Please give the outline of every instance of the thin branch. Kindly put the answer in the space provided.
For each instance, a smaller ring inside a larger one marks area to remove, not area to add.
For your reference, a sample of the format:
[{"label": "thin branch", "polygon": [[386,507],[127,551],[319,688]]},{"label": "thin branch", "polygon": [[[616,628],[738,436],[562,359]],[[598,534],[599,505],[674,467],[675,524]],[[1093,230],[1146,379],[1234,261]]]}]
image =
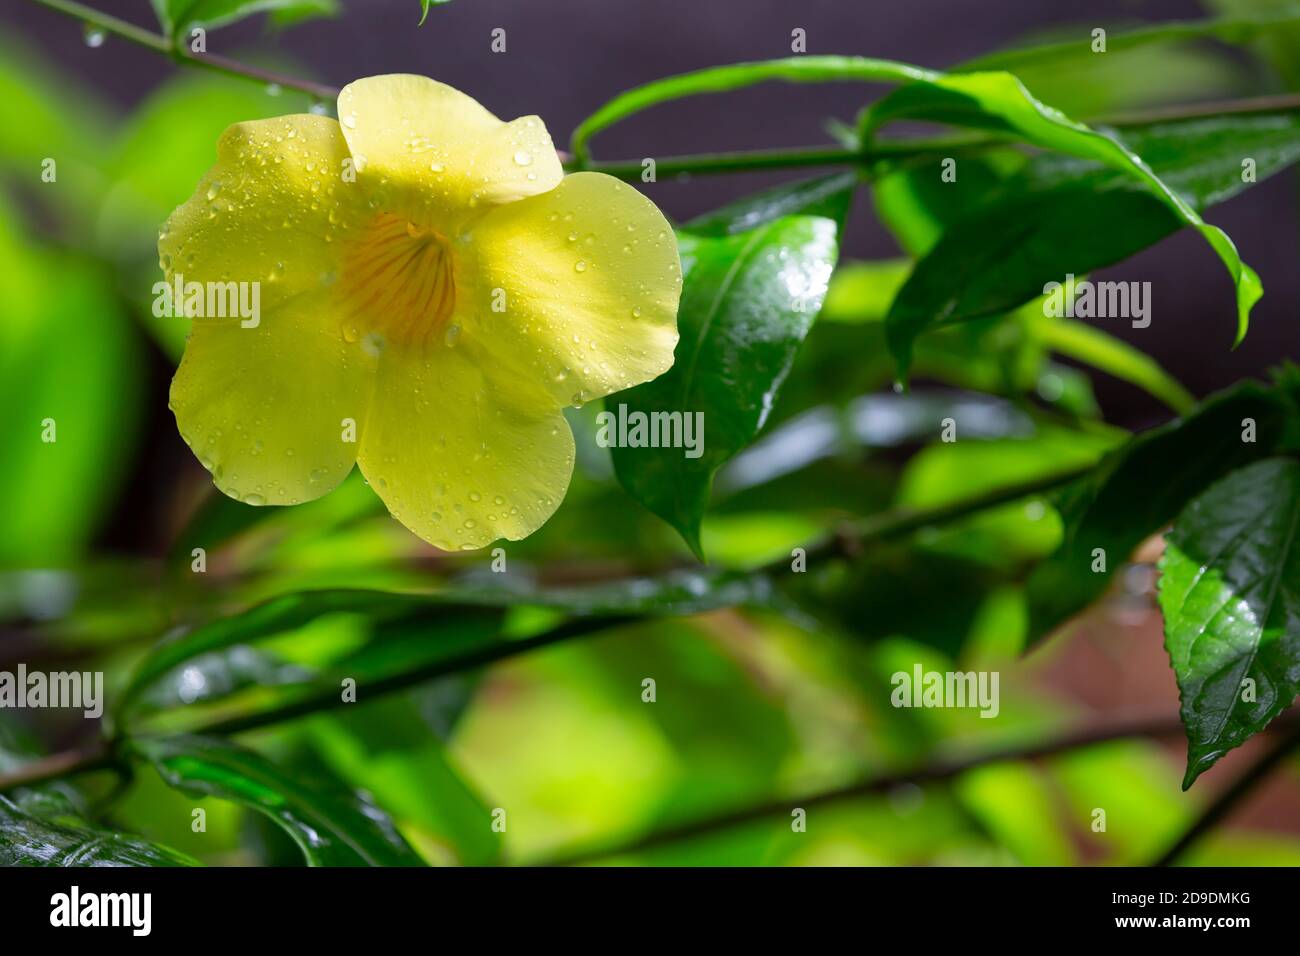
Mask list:
[{"label": "thin branch", "polygon": [[[999,505],[1064,484],[1088,472],[1090,466],[1007,487],[931,510],[891,512],[842,531],[807,549],[809,561],[856,553],[866,543],[903,536],[919,529],[945,524],[993,506]],[[484,666],[562,641],[594,634],[611,628],[648,619],[647,614],[623,614],[574,619],[530,638],[501,641],[459,656],[433,662],[410,672],[393,675],[365,685],[367,696],[376,696],[412,687],[443,676]],[[337,687],[329,687],[268,710],[227,718],[193,728],[188,732],[211,735],[235,735],[344,705]],[[11,774],[0,775],[0,794],[15,786],[52,779],[95,766],[82,766],[75,752],[51,756]],[[756,573],[788,571],[788,560],[784,558],[761,569]],[[70,759],[74,767],[70,770],[62,769]]]},{"label": "thin branch", "polygon": [[0,774],[0,793],[82,773],[106,768],[114,764],[111,749],[108,744],[101,740],[82,748],[65,751],[35,760],[5,774]]},{"label": "thin branch", "polygon": [[1181,837],[1152,865],[1157,866],[1170,866],[1194,844],[1224,819],[1233,808],[1270,774],[1273,769],[1300,745],[1300,727],[1295,727],[1246,770],[1206,808]]},{"label": "thin branch", "polygon": [[286,89],[293,89],[325,101],[335,101],[339,92],[338,88],[245,64],[217,54],[191,52],[182,45],[174,43],[161,33],[155,33],[119,18],[71,0],[32,0],[37,4],[81,21],[88,25],[184,63],[266,85],[274,84]]},{"label": "thin branch", "polygon": [[[560,866],[580,864],[611,857],[634,854],[772,818],[788,818],[793,808],[809,809],[845,801],[884,794],[901,785],[941,782],[985,766],[1003,762],[1040,759],[1112,741],[1138,737],[1163,738],[1180,735],[1184,729],[1179,719],[1161,719],[1085,728],[1036,745],[1000,749],[953,760],[943,761],[896,773],[870,776],[833,789],[764,802],[718,815],[655,831],[623,844],[606,843],[571,849],[533,865]],[[1290,712],[1273,725],[1293,727],[1292,735],[1300,734],[1300,713]]]},{"label": "thin branch", "polygon": [[[902,537],[922,529],[949,524],[989,508],[1009,503],[1063,486],[1091,472],[1096,466],[1092,464],[1011,485],[935,508],[922,510],[897,509],[859,522],[848,524],[805,549],[807,562],[835,557],[854,557],[864,544]],[[790,558],[782,557],[761,569],[770,572],[789,571]]]},{"label": "thin branch", "polygon": [[[644,616],[628,614],[575,619],[528,638],[499,641],[458,656],[432,662],[422,667],[365,683],[363,689],[367,700],[423,684],[438,678],[481,667],[566,640],[589,636],[626,624],[643,620]],[[232,735],[251,731],[346,705],[337,686],[329,686],[320,691],[266,710],[224,719],[205,724],[185,732],[203,735]],[[0,777],[0,793],[4,788],[4,780]]]},{"label": "thin branch", "polygon": [[[1007,142],[1007,138],[990,135],[968,135],[956,137],[874,142],[859,150],[816,147],[789,150],[723,153],[665,157],[656,161],[656,172],[666,175],[695,174],[699,175],[826,166],[862,165],[881,159],[895,159],[961,150],[978,149]],[[72,0],[32,0],[38,4],[187,64],[264,84],[297,90],[324,101],[334,101],[340,91],[335,87],[266,70],[216,54],[191,52],[163,36]],[[1235,100],[1167,106],[1091,118],[1088,125],[1132,126],[1166,121],[1300,109],[1300,92]],[[624,179],[637,179],[642,173],[641,160],[599,162],[590,161],[565,163],[569,170],[599,171]]]},{"label": "thin branch", "polygon": [[[420,668],[367,683],[363,688],[367,700],[422,684],[440,677],[484,666],[565,640],[587,636],[643,619],[640,615],[608,615],[572,620],[529,638],[501,641],[452,658],[436,661]],[[232,735],[251,731],[346,705],[338,687],[331,686],[277,707],[202,724],[181,732],[203,735]],[[0,793],[113,765],[114,743],[100,742],[86,749],[66,751],[34,761],[8,773],[0,774]]]}]

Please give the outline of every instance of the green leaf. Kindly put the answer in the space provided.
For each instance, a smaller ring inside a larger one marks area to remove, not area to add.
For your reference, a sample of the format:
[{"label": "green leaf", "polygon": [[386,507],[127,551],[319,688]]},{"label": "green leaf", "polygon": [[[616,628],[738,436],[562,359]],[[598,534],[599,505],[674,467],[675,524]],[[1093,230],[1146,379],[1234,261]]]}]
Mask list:
[{"label": "green leaf", "polygon": [[309,866],[422,866],[424,862],[396,831],[388,817],[360,794],[353,793],[334,780],[309,780],[297,773],[286,771],[260,755],[221,740],[199,737],[136,738],[131,745],[148,760],[169,785],[190,794],[228,799],[266,815],[287,832],[301,850]]},{"label": "green leaf", "polygon": [[1175,521],[1160,566],[1159,602],[1165,619],[1166,645],[1179,686],[1182,718],[1189,744],[1184,790],[1226,753],[1260,731],[1293,702],[1300,686],[1300,461],[1273,457],[1234,471],[1191,501]]},{"label": "green leaf", "polygon": [[[797,82],[862,81],[906,84],[865,110],[860,127],[862,141],[867,144],[883,125],[898,120],[925,120],[990,131],[1007,138],[1094,162],[1127,175],[1150,191],[1181,222],[1195,227],[1224,262],[1237,288],[1238,342],[1245,334],[1251,309],[1263,292],[1257,275],[1241,261],[1231,240],[1222,230],[1203,222],[1196,210],[1161,180],[1139,156],[1113,135],[1088,128],[1035,99],[1013,74],[992,72],[947,75],[892,61],[840,56],[802,56],[712,68],[665,78],[620,94],[577,127],[570,144],[579,167],[590,158],[588,143],[593,134],[649,107],[692,95],[730,91],[770,80]],[[901,365],[907,368],[913,334],[893,341]]]},{"label": "green leaf", "polygon": [[[1078,115],[1093,116],[1142,104],[1222,99],[1246,86],[1252,75],[1226,49],[1205,43],[1208,39],[1239,47],[1274,38],[1300,21],[1292,0],[1281,0],[1289,9],[1246,15],[1184,21],[1171,21],[1131,27],[1101,23],[1078,24],[1055,29],[1052,34],[1031,44],[988,54],[959,65],[953,72],[1003,70],[1016,74],[1037,98]],[[1094,53],[1092,29],[1106,26],[1106,53]]]},{"label": "green leaf", "polygon": [[[533,605],[577,616],[612,617],[627,615],[686,615],[743,604],[765,604],[770,596],[766,578],[727,572],[682,571],[655,578],[632,578],[586,587],[536,587],[526,582],[508,582],[492,587],[460,587],[434,593],[414,593],[356,589],[330,589],[298,592],[274,598],[241,612],[171,636],[158,643],[136,667],[115,710],[119,720],[132,711],[146,691],[177,668],[197,658],[241,644],[249,644],[299,628],[328,614],[358,614],[381,629],[388,622],[396,627],[391,633],[404,640],[413,633],[395,625],[461,615],[468,611]],[[450,660],[483,647],[485,641],[497,641],[497,632],[474,628],[451,628],[437,641],[426,642],[430,654],[421,661],[425,665],[438,656]],[[370,653],[384,654],[383,640]]]},{"label": "green leaf", "polygon": [[875,543],[856,560],[830,562],[810,567],[806,573],[789,575],[782,584],[794,602],[841,632],[869,642],[902,635],[954,657],[963,649],[979,610],[991,592],[1006,581],[1007,574],[970,559],[904,543]]},{"label": "green leaf", "polygon": [[[693,233],[694,223],[677,234],[683,267],[683,290],[678,314],[679,340],[672,369],[653,381],[621,393],[605,403],[615,474],[632,497],[673,526],[701,560],[700,524],[708,503],[714,474],[722,464],[751,443],[763,427],[796,354],[821,307],[838,252],[837,233],[852,190],[853,179],[838,176],[764,196],[701,221],[702,234]],[[619,433],[635,414],[652,423],[654,413],[680,413],[685,421],[702,424],[702,440],[688,457],[688,448],[629,447]],[[802,207],[820,211],[823,215],[787,214]]]},{"label": "green leaf", "polygon": [[[1145,539],[1165,527],[1205,487],[1227,472],[1273,454],[1283,437],[1290,405],[1274,391],[1249,380],[1208,398],[1191,414],[1140,434],[1102,460],[1098,468],[1065,490],[1057,505],[1065,522],[1065,539],[1059,551],[1033,571],[1028,584],[1031,618],[1031,639],[1042,637],[1103,594],[1111,575]],[[1254,441],[1243,441],[1247,420],[1253,421]],[[1096,570],[1098,548],[1104,559],[1104,570]]]},{"label": "green leaf", "polygon": [[715,67],[659,79],[620,94],[609,101],[576,127],[571,140],[571,151],[579,164],[590,158],[589,141],[595,134],[635,114],[653,106],[696,95],[726,92],[773,80],[797,83],[852,82],[923,82],[938,75],[918,67],[889,60],[839,56],[800,56]]},{"label": "green leaf", "polygon": [[103,830],[70,815],[60,814],[55,819],[44,819],[26,812],[12,800],[0,794],[0,866],[185,866],[196,865],[192,859],[167,848],[152,844],[130,835]]},{"label": "green leaf", "polygon": [[894,236],[902,250],[912,257],[922,257],[933,248],[948,228],[988,201],[1011,175],[1025,165],[1027,159],[1021,151],[1008,147],[964,155],[959,160],[959,174],[955,181],[945,182],[941,175],[940,158],[936,156],[878,165],[871,189],[877,216]]},{"label": "green leaf", "polygon": [[[189,866],[197,863],[183,854],[130,835],[103,829],[88,820],[78,793],[65,783],[52,782],[36,787],[20,788],[7,795],[0,795],[0,866]],[[6,720],[0,720],[0,772],[11,771],[36,757],[35,748]]]},{"label": "green leaf", "polygon": [[694,237],[726,237],[748,232],[786,216],[821,216],[835,220],[842,229],[852,192],[858,181],[857,173],[839,173],[782,185],[747,197],[691,220],[682,227]]},{"label": "green leaf", "polygon": [[1179,415],[1189,412],[1195,404],[1195,398],[1149,355],[1100,329],[1075,320],[1045,318],[1034,327],[1044,344],[1054,352],[1088,365],[1141,388],[1164,403]]},{"label": "green leaf", "polygon": [[[1045,112],[1042,122],[1014,114],[1027,140],[1071,154],[1037,158],[986,201],[951,225],[919,263],[892,306],[888,322],[890,348],[906,368],[914,340],[928,328],[1010,310],[1042,294],[1046,281],[1063,281],[1067,273],[1081,274],[1118,261],[1154,243],[1187,223],[1195,226],[1223,259],[1238,286],[1238,343],[1244,335],[1250,308],[1262,293],[1257,277],[1240,261],[1230,240],[1222,231],[1201,221],[1198,210],[1243,190],[1242,157],[1256,158],[1261,178],[1295,161],[1300,152],[1300,125],[1293,116],[1280,114],[1185,121],[1125,131],[1122,138],[1087,130],[1057,114]],[[918,87],[898,91],[878,104],[877,121],[900,116],[962,120],[963,102],[946,94],[890,104]],[[1015,93],[1000,81],[978,95],[1008,97]],[[985,120],[989,114],[976,112],[972,124]]]},{"label": "green leaf", "polygon": [[501,862],[501,836],[491,828],[491,810],[461,775],[440,740],[422,718],[410,696],[361,703],[341,714],[323,715],[310,723],[312,736],[322,756],[340,776],[365,787],[415,839],[416,833],[463,865],[489,865]]},{"label": "green leaf", "polygon": [[261,12],[272,12],[282,17],[289,17],[295,21],[314,16],[332,15],[339,11],[337,0],[151,0],[160,24],[168,37],[179,38],[189,26],[200,25],[209,29],[227,25]]}]

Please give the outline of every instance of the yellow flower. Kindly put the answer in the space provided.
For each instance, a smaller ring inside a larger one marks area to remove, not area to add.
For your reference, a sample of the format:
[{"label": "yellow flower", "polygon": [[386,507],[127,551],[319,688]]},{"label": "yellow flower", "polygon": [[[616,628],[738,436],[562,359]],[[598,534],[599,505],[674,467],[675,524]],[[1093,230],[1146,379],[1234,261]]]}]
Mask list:
[{"label": "yellow flower", "polygon": [[[338,485],[356,462],[395,518],[439,549],[469,549],[529,535],[549,518],[565,494],[574,462],[574,441],[561,410],[651,379],[672,365],[681,274],[674,236],[660,211],[636,190],[608,176],[586,172],[566,176],[542,120],[531,116],[504,123],[467,95],[422,76],[394,75],[360,79],[341,90],[337,121],[312,114],[232,125],[220,139],[217,163],[162,230],[158,250],[170,288],[209,290],[189,299],[192,330],[169,398],[180,432],[224,493],[251,504],[293,504],[316,498]],[[259,313],[218,306],[250,287]]]}]

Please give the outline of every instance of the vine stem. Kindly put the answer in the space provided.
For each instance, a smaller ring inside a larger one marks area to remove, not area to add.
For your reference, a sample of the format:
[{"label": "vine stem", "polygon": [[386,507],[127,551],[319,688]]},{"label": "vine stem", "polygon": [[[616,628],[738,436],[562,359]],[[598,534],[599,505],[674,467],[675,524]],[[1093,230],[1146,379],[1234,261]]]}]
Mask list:
[{"label": "vine stem", "polygon": [[[934,508],[922,510],[898,509],[848,525],[805,548],[805,557],[808,562],[837,557],[855,557],[866,544],[898,538],[925,528],[942,526],[991,508],[1061,487],[1090,473],[1097,465],[1090,464],[1010,485]],[[783,557],[765,566],[761,570],[771,573],[788,571],[791,559]]]},{"label": "vine stem", "polygon": [[[877,141],[863,149],[808,148],[791,150],[719,153],[666,157],[656,160],[656,171],[666,175],[713,174],[829,166],[860,165],[877,160],[921,155],[954,149],[979,149],[1006,141],[994,135],[912,140]],[[336,100],[339,90],[335,87],[270,71],[215,54],[190,52],[164,36],[72,0],[31,0],[33,2],[186,64],[264,84],[300,91],[325,102]],[[1123,126],[1224,115],[1300,109],[1300,92],[1206,103],[1168,106],[1089,119],[1089,125]],[[601,172],[623,179],[636,179],[642,175],[641,161],[566,162],[566,169]]]},{"label": "vine stem", "polygon": [[22,787],[30,786],[108,767],[114,764],[111,747],[105,741],[98,741],[85,747],[61,752],[27,763],[12,771],[0,775],[0,794]]},{"label": "vine stem", "polygon": [[[531,865],[550,866],[577,865],[611,857],[633,854],[776,817],[788,817],[794,808],[807,809],[886,793],[900,786],[942,782],[991,764],[1045,758],[1104,743],[1137,737],[1166,738],[1180,735],[1184,730],[1178,718],[1109,724],[1083,728],[1035,745],[1003,748],[961,758],[939,761],[897,773],[869,776],[832,789],[768,801],[652,832],[622,844],[595,844],[566,851]],[[1289,728],[1288,736],[1269,757],[1247,773],[1251,784],[1267,773],[1300,738],[1300,714],[1291,711],[1276,722]],[[1193,839],[1218,820],[1218,814],[1202,828],[1194,827]],[[1174,849],[1181,853],[1184,840]],[[1222,796],[1211,809],[1223,801]]]},{"label": "vine stem", "polygon": [[[929,510],[892,512],[846,528],[807,548],[808,561],[854,555],[867,543],[895,538],[923,528],[943,525],[996,505],[1003,504],[1065,484],[1089,472],[1090,466],[1020,483]],[[465,654],[366,684],[367,696],[377,696],[416,686],[442,676],[484,666],[548,645],[648,619],[648,614],[622,614],[573,619],[532,637],[498,642]],[[266,710],[228,718],[192,728],[186,732],[209,735],[235,735],[342,706],[340,691],[332,686]],[[116,742],[109,742],[94,748],[60,753],[36,761],[0,776],[0,792],[115,765]],[[756,574],[789,572],[787,558],[758,569]]]},{"label": "vine stem", "polygon": [[282,74],[244,63],[216,54],[191,52],[160,33],[155,33],[119,18],[71,0],[32,0],[37,4],[81,21],[102,31],[187,64],[268,85],[272,84],[302,92],[321,100],[332,101],[337,98],[339,90],[331,86]]},{"label": "vine stem", "polygon": [[[426,666],[369,682],[364,687],[368,699],[410,688],[447,675],[487,665],[559,642],[595,634],[618,626],[644,620],[642,615],[604,615],[569,621],[529,638],[499,641],[459,656],[432,662]],[[37,759],[0,776],[0,795],[11,790],[119,765],[122,759],[124,737]],[[214,736],[234,735],[345,706],[338,687],[330,686],[275,707],[206,723],[178,732]]]}]

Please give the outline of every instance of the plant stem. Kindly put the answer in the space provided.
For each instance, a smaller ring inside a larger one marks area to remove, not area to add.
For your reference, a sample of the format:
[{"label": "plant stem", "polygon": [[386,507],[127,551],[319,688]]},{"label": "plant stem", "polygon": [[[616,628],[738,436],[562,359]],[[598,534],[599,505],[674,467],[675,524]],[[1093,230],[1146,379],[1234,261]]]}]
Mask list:
[{"label": "plant stem", "polygon": [[[367,699],[406,689],[445,676],[481,667],[566,640],[593,635],[612,628],[642,620],[643,616],[628,614],[575,619],[528,638],[500,641],[459,656],[432,662],[420,668],[368,682],[363,686]],[[338,686],[331,686],[319,691],[266,710],[224,719],[202,725],[186,732],[203,735],[234,735],[344,706]],[[5,788],[0,777],[0,792]]]},{"label": "plant stem", "polygon": [[788,817],[795,807],[806,810],[843,801],[882,794],[902,785],[940,782],[984,766],[1001,762],[1036,759],[1111,741],[1135,737],[1170,737],[1182,731],[1181,722],[1174,719],[1127,723],[1081,729],[1036,745],[1005,748],[957,759],[940,761],[895,773],[869,776],[832,789],[763,802],[717,815],[654,831],[623,844],[596,844],[565,851],[539,865],[558,866],[580,864],[607,857],[633,854],[775,817]]},{"label": "plant stem", "polygon": [[294,89],[322,100],[332,101],[338,97],[338,88],[282,74],[239,62],[217,54],[191,52],[162,35],[148,30],[111,15],[71,0],[32,0],[37,4],[79,20],[103,31],[187,64],[268,85],[274,84],[287,89]]},{"label": "plant stem", "polygon": [[[794,808],[808,809],[849,800],[881,795],[901,785],[942,782],[987,765],[1011,761],[1040,759],[1107,742],[1136,737],[1162,738],[1180,735],[1183,730],[1180,720],[1169,719],[1105,725],[1078,730],[1037,745],[1004,748],[962,758],[940,761],[897,773],[871,776],[828,790],[764,802],[718,815],[654,831],[623,844],[596,844],[567,851],[533,865],[554,866],[574,865],[605,858],[633,854],[772,818],[788,817]],[[1300,732],[1300,714],[1292,711],[1278,720],[1292,729],[1280,751],[1290,750]],[[1281,758],[1278,754],[1258,772],[1260,776]]]},{"label": "plant stem", "polygon": [[[952,522],[988,507],[1003,504],[1071,481],[1091,470],[1089,466],[1006,487],[931,510],[891,512],[850,527],[806,549],[809,561],[853,555],[866,543],[902,536],[920,529]],[[443,676],[483,666],[556,643],[647,619],[647,614],[625,614],[573,619],[533,637],[499,642],[456,657],[435,661],[411,672],[394,675],[366,684],[366,694],[376,696],[412,687]],[[338,688],[331,686],[274,708],[220,720],[193,728],[187,732],[209,735],[239,734],[343,705]],[[17,786],[46,781],[85,770],[97,769],[110,763],[111,745],[97,752],[68,752],[39,760],[10,774],[0,774],[0,793]],[[789,571],[787,558],[760,569],[756,573]]]},{"label": "plant stem", "polygon": [[[604,630],[644,619],[637,615],[607,615],[569,621],[529,638],[501,641],[456,657],[433,662],[420,668],[367,683],[364,688],[367,699],[402,690],[451,674],[483,666],[569,639],[593,635]],[[47,782],[75,774],[112,766],[115,747],[113,742],[98,742],[84,749],[66,751],[39,759],[0,776],[0,795],[15,788]],[[267,710],[210,722],[184,731],[201,735],[232,735],[247,732],[342,706],[344,702],[338,688],[333,686]]]},{"label": "plant stem", "polygon": [[[938,152],[948,153],[983,147],[1002,140],[986,137],[961,136],[941,138],[881,140],[864,149],[821,147],[672,156],[654,160],[656,175],[713,174],[829,166],[862,165],[878,160],[907,158]],[[638,179],[644,171],[643,160],[603,162],[571,160],[565,164],[567,170],[600,172],[623,179]]]},{"label": "plant stem", "polygon": [[[836,557],[855,557],[864,544],[901,537],[924,528],[948,524],[989,508],[1008,503],[1062,486],[1091,472],[1095,464],[1084,466],[1011,485],[932,509],[918,510],[898,509],[848,525],[805,548],[807,562]],[[765,566],[762,570],[775,573],[789,571],[790,558],[783,557]]]},{"label": "plant stem", "polygon": [[105,768],[113,764],[111,749],[105,742],[98,741],[83,748],[65,751],[35,760],[5,774],[0,774],[0,794],[18,788],[38,784],[82,773]]},{"label": "plant stem", "polygon": [[1152,865],[1157,866],[1169,866],[1176,862],[1188,849],[1226,817],[1233,807],[1267,777],[1274,768],[1300,745],[1300,727],[1295,727],[1244,772],[1208,806],[1181,837]]},{"label": "plant stem", "polygon": [[[988,134],[934,139],[877,141],[864,150],[812,147],[801,149],[736,152],[668,157],[656,160],[656,172],[666,175],[693,174],[699,175],[826,166],[862,165],[878,159],[901,158],[955,150],[979,149],[1008,141]],[[297,90],[324,101],[335,101],[339,91],[336,87],[297,78],[245,64],[217,54],[190,52],[165,37],[72,0],[31,0],[36,3],[187,64],[252,81]],[[1121,126],[1223,115],[1300,109],[1300,92],[1277,95],[1197,104],[1176,105],[1093,118],[1088,123]],[[589,161],[566,163],[569,170],[599,171],[624,179],[638,179],[643,171],[640,160],[599,162]]]}]

